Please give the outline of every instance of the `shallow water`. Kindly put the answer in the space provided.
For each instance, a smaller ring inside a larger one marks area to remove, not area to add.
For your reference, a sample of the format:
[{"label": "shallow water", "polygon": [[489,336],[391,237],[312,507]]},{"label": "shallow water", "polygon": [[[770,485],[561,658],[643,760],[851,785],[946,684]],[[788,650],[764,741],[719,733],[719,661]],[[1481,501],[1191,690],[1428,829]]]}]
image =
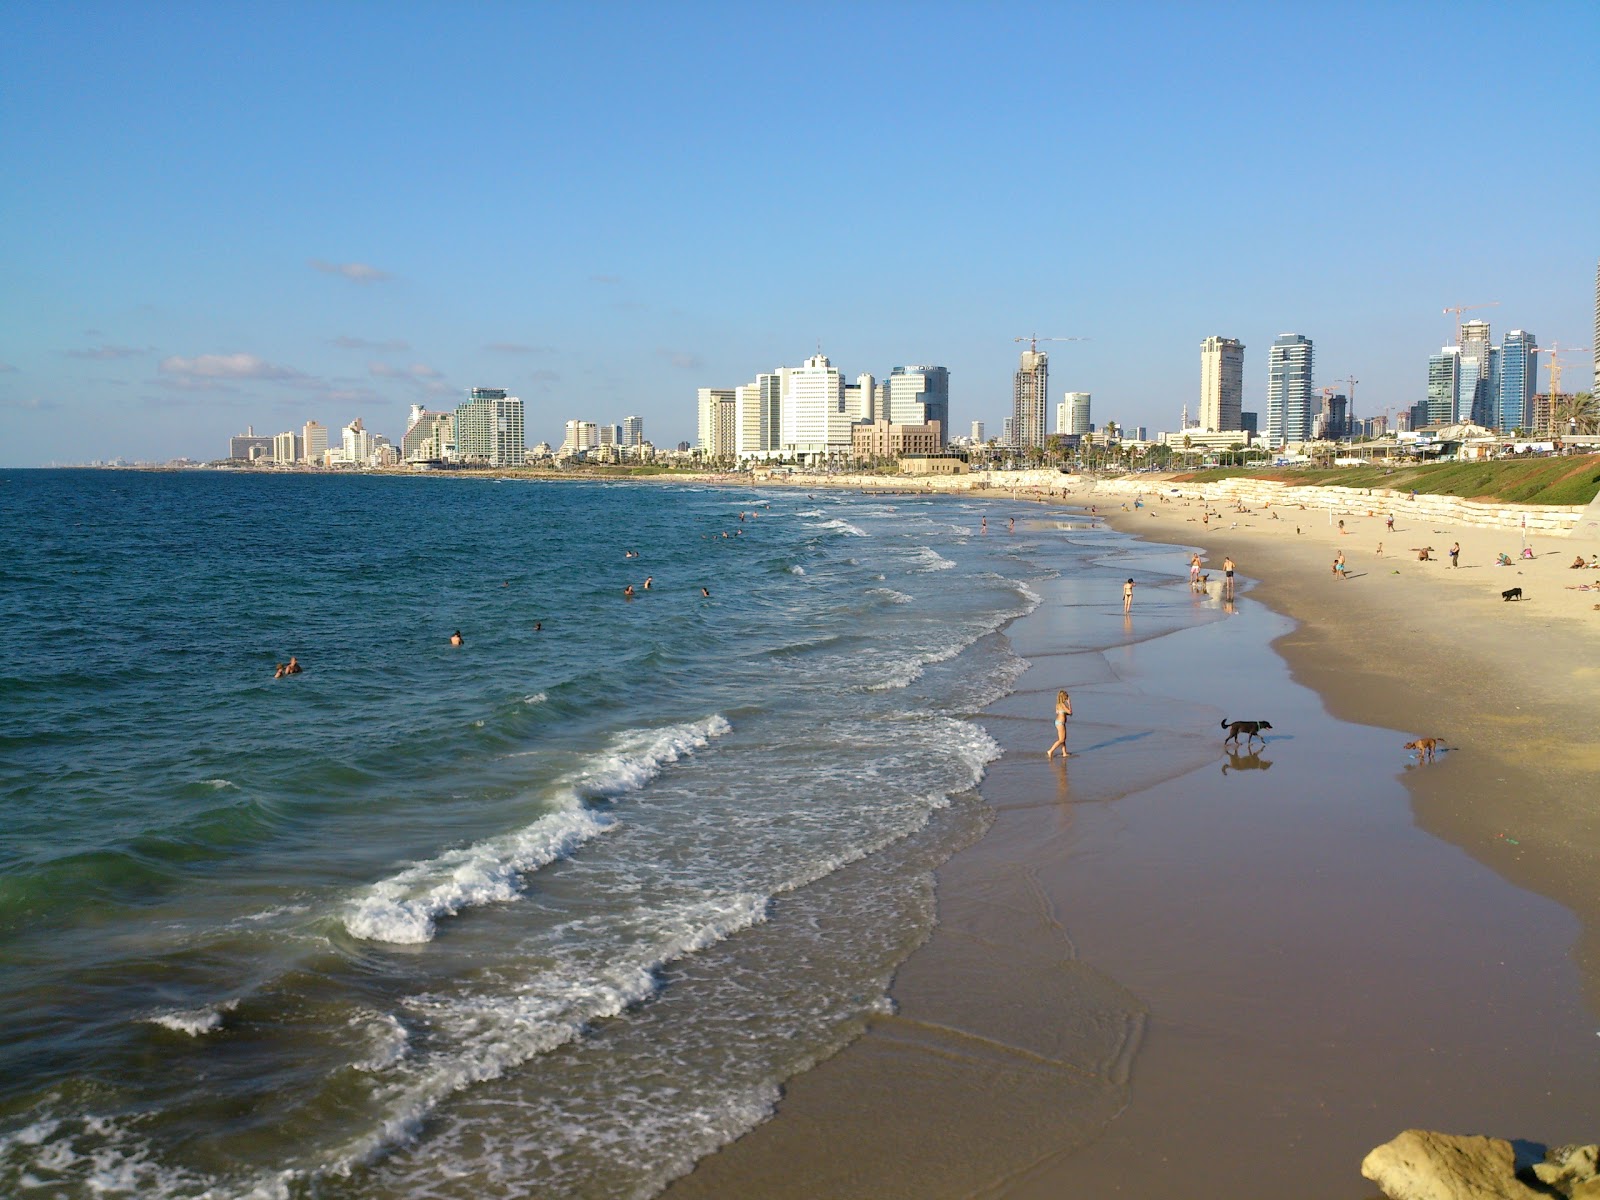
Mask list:
[{"label": "shallow water", "polygon": [[[931,870],[987,822],[974,790],[999,748],[975,714],[1009,690],[1025,665],[1002,631],[1036,604],[1040,580],[1070,581],[1085,620],[1063,605],[1059,623],[1086,647],[1116,643],[1120,579],[1150,566],[1132,542],[1030,509],[1004,534],[994,502],[681,487],[190,473],[0,472],[0,522],[23,530],[0,577],[0,603],[20,617],[0,656],[0,1024],[0,1191],[25,1195],[646,1195],[767,1115],[782,1081],[847,1042],[886,1001],[890,975],[933,926]],[[1142,607],[1140,636],[1206,619],[1191,603]],[[291,653],[306,673],[271,678]]]}]

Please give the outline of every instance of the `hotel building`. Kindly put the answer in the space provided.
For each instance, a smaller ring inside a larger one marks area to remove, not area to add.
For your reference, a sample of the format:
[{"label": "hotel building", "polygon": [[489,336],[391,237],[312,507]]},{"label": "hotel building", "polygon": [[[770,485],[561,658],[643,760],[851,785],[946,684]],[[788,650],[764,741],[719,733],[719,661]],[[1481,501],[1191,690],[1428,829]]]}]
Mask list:
[{"label": "hotel building", "polygon": [[1201,383],[1199,422],[1202,429],[1214,432],[1242,430],[1242,401],[1244,345],[1236,339],[1211,336],[1203,340],[1201,350]]}]

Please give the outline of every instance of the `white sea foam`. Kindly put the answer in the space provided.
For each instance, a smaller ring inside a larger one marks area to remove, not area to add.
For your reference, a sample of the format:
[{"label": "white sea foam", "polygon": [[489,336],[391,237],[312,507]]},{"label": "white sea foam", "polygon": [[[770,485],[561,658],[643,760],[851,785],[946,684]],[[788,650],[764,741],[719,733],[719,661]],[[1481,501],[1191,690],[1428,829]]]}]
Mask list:
[{"label": "white sea foam", "polygon": [[237,786],[233,781],[223,778],[214,778],[210,779],[206,779],[200,782],[219,790],[229,788],[237,788]]},{"label": "white sea foam", "polygon": [[849,534],[853,536],[864,537],[868,536],[864,530],[849,522],[839,518],[832,518],[819,522],[815,527],[819,529],[825,529],[838,530]]},{"label": "white sea foam", "polygon": [[522,703],[529,706],[541,704],[546,702],[548,698],[547,693],[543,692],[539,692],[523,697]]},{"label": "white sea foam", "polygon": [[888,587],[872,588],[867,590],[867,594],[897,605],[911,604],[914,600],[910,595]]},{"label": "white sea foam", "polygon": [[954,658],[966,648],[966,643],[944,647],[901,660],[892,665],[887,675],[882,679],[865,687],[866,691],[886,691],[907,687],[922,676],[927,666]]},{"label": "white sea foam", "polygon": [[805,570],[800,566],[796,564],[792,564],[787,569],[788,573],[799,576],[805,576],[806,574]]},{"label": "white sea foam", "polygon": [[375,883],[354,901],[344,917],[345,928],[356,938],[404,944],[428,942],[435,934],[437,920],[467,908],[511,900],[521,891],[525,875],[571,853],[580,845],[610,828],[614,818],[584,806],[586,800],[611,799],[644,786],[668,765],[731,729],[720,713],[702,721],[656,729],[634,730],[617,736],[610,747],[560,784],[555,795],[560,807],[523,828],[436,856]]},{"label": "white sea foam", "polygon": [[930,547],[921,547],[913,555],[916,565],[912,569],[917,572],[939,571],[951,569],[955,566],[955,562],[944,557]]},{"label": "white sea foam", "polygon": [[172,1031],[198,1037],[216,1031],[222,1027],[225,1014],[236,1008],[238,1000],[234,999],[218,1005],[156,1014],[143,1018],[147,1023],[154,1024]]},{"label": "white sea foam", "polygon": [[387,1070],[402,1061],[408,1053],[410,1042],[408,1030],[393,1014],[368,1012],[352,1017],[349,1023],[351,1027],[360,1031],[368,1045],[368,1056],[352,1063],[352,1068],[359,1071],[373,1073]]},{"label": "white sea foam", "polygon": [[636,914],[635,925],[650,931],[644,939],[615,957],[596,963],[562,962],[525,980],[511,993],[415,997],[409,1003],[450,1047],[449,1052],[399,1066],[410,1076],[389,1095],[388,1113],[376,1129],[342,1148],[330,1170],[341,1174],[354,1164],[371,1162],[390,1147],[408,1141],[443,1099],[466,1088],[498,1078],[520,1064],[578,1038],[590,1022],[618,1015],[656,992],[660,967],[766,920],[769,896],[743,892],[677,904],[665,909]]}]

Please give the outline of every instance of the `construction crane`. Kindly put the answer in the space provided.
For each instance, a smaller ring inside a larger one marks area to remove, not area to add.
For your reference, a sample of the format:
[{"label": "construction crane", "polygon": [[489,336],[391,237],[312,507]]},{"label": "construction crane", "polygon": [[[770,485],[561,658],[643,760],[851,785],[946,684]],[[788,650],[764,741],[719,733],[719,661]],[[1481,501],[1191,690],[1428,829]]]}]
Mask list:
[{"label": "construction crane", "polygon": [[1039,337],[1035,335],[1028,335],[1014,338],[1014,342],[1030,342],[1030,352],[1037,353],[1037,343],[1041,341],[1052,342],[1068,342],[1087,341],[1093,339],[1080,337]]},{"label": "construction crane", "polygon": [[1453,306],[1444,308],[1442,313],[1447,314],[1455,313],[1455,339],[1453,344],[1460,345],[1461,341],[1461,323],[1460,314],[1465,311],[1473,311],[1479,309],[1498,306],[1500,302],[1488,302],[1479,304],[1463,306]]},{"label": "construction crane", "polygon": [[[1546,359],[1550,377],[1549,394],[1553,405],[1560,394],[1560,379],[1562,367],[1559,355],[1564,351],[1558,342],[1553,341],[1547,349],[1540,348]],[[1566,353],[1588,353],[1593,352],[1590,347],[1564,347]]]}]

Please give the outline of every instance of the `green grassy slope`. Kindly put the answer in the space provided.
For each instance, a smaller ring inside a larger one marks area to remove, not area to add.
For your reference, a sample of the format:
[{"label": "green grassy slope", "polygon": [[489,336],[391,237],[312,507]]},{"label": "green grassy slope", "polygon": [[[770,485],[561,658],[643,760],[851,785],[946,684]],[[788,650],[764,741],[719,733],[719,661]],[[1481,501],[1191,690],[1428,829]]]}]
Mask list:
[{"label": "green grassy slope", "polygon": [[1223,468],[1177,476],[1179,480],[1206,483],[1234,477],[1251,477],[1277,480],[1291,486],[1337,486],[1355,488],[1379,488],[1456,496],[1466,499],[1542,505],[1581,505],[1589,503],[1600,490],[1600,455],[1592,456],[1431,464],[1401,467],[1366,466],[1323,469],[1306,468],[1262,470]]}]

